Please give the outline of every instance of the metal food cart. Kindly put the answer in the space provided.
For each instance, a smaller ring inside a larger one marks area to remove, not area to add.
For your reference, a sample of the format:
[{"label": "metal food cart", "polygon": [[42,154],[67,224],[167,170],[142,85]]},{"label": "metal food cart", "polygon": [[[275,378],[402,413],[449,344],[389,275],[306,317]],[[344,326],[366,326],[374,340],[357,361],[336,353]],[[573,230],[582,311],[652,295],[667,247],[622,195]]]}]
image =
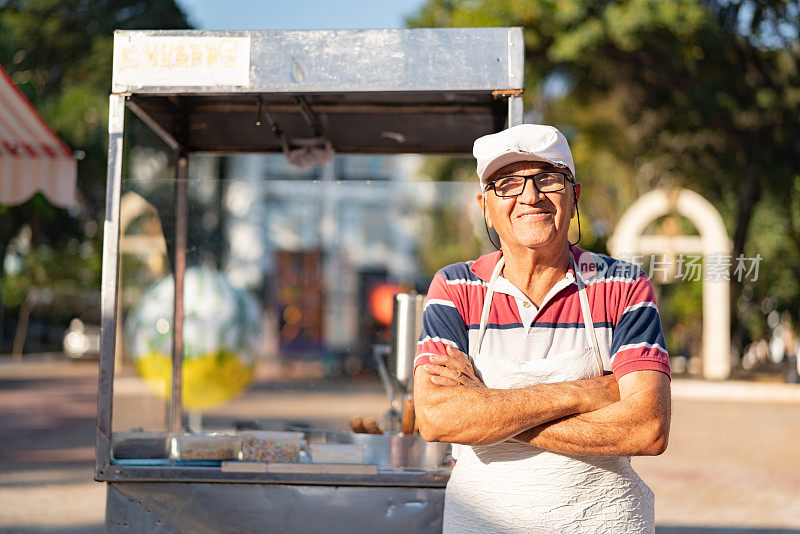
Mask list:
[{"label": "metal food cart", "polygon": [[169,435],[183,434],[182,384],[184,297],[186,262],[188,154],[192,153],[281,152],[300,165],[319,164],[332,153],[469,155],[474,138],[521,122],[524,48],[521,28],[442,29],[330,31],[117,31],[115,37],[112,93],[110,97],[108,174],[102,277],[102,339],[100,363],[95,479],[107,483],[106,527],[109,532],[236,532],[251,529],[286,532],[440,532],[444,490],[450,472],[444,467],[376,465],[373,472],[229,470],[202,462],[127,462],[115,457],[116,438],[112,433],[115,360],[119,349],[120,208],[126,108],[175,152],[174,192],[171,219],[171,268],[174,281],[174,325],[172,335],[172,370],[166,424]]}]

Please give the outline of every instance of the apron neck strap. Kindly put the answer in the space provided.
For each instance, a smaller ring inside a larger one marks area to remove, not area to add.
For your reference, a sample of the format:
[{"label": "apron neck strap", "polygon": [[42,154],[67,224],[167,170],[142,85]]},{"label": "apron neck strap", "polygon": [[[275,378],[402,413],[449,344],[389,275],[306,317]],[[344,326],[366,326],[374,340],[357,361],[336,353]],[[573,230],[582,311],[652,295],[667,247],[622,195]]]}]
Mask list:
[{"label": "apron neck strap", "polygon": [[[587,340],[598,363],[601,372],[605,370],[605,367],[596,337],[587,294],[586,287],[578,269],[571,249],[569,252],[571,265],[573,269],[576,282],[578,286],[578,291]],[[481,316],[478,339],[475,347],[471,354],[473,360],[479,355],[485,335],[488,323],[488,318],[492,302],[495,284],[501,273],[505,263],[504,256],[501,256],[493,271],[487,286],[487,291],[484,299]]]},{"label": "apron neck strap", "polygon": [[584,330],[586,335],[588,344],[592,349],[601,371],[605,371],[605,367],[598,344],[593,324],[593,320],[589,303],[585,284],[576,264],[572,251],[570,249],[570,261],[573,269],[576,282],[577,283],[581,309],[585,326]]},{"label": "apron neck strap", "polygon": [[505,261],[504,256],[501,255],[493,271],[487,286],[487,292],[484,300],[482,309],[478,340],[475,348],[472,352],[473,360],[480,352],[482,344],[486,331],[488,323],[488,318],[491,306],[494,291],[494,287],[497,279],[500,275],[504,266]]}]

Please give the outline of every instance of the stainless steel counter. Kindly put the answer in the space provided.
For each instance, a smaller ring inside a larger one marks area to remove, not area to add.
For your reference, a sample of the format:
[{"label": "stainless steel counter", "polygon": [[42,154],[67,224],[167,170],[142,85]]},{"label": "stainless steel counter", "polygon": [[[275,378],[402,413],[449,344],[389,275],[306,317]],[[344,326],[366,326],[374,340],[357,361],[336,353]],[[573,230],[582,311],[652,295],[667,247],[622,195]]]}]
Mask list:
[{"label": "stainless steel counter", "polygon": [[444,487],[365,487],[361,486],[216,483],[122,482],[108,484],[106,512],[106,533],[155,533],[190,532],[194,534],[232,532],[309,533],[325,532],[329,534],[382,533],[441,533],[444,501]]}]

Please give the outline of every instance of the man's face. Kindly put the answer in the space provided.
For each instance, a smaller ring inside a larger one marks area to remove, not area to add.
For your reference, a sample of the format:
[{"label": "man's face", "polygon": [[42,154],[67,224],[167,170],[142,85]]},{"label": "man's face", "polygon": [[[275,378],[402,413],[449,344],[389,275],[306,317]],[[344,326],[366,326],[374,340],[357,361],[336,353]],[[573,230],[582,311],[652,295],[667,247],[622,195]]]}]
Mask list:
[{"label": "man's face", "polygon": [[[504,250],[508,247],[512,249],[521,247],[536,248],[566,241],[570,221],[575,211],[575,201],[572,182],[567,181],[563,190],[550,193],[539,193],[535,188],[532,180],[527,180],[523,193],[518,196],[510,198],[499,197],[491,188],[477,197],[482,210],[485,202],[485,213],[487,224],[495,229],[500,237]],[[543,162],[522,161],[513,163],[504,167],[492,175],[490,182],[500,177],[510,175],[529,176],[548,171],[565,172],[569,174],[568,170]],[[576,184],[574,190],[576,196],[580,196],[580,184]]]}]

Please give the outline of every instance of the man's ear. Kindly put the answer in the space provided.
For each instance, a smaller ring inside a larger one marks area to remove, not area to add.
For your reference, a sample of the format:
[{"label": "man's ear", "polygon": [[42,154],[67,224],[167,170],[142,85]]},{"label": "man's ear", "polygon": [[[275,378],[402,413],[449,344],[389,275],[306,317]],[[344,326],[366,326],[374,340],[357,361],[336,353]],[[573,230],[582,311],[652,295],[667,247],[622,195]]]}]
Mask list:
[{"label": "man's ear", "polygon": [[486,204],[486,196],[483,192],[477,194],[476,199],[478,203],[485,220],[486,224],[489,228],[494,228],[492,223],[490,214],[487,212],[485,202]]}]

